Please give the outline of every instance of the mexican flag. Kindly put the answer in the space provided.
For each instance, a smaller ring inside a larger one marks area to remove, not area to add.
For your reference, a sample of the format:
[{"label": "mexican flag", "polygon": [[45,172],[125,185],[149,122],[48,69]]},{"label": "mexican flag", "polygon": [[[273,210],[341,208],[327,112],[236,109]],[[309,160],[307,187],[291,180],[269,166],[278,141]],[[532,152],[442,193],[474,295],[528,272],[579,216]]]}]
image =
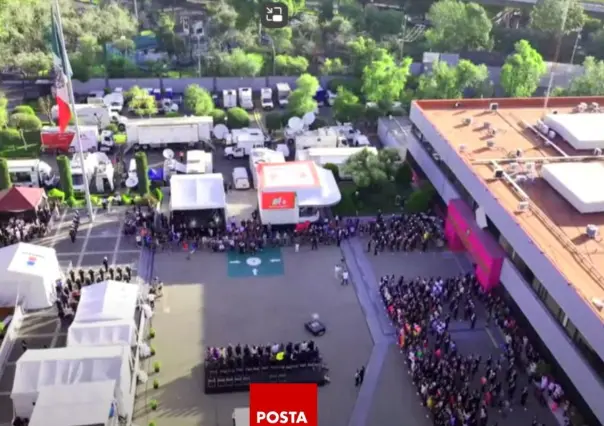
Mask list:
[{"label": "mexican flag", "polygon": [[69,105],[68,84],[67,74],[70,78],[72,74],[68,58],[64,53],[65,51],[60,35],[62,30],[58,21],[55,8],[51,8],[52,21],[51,44],[53,57],[55,80],[54,86],[55,90],[55,95],[58,112],[58,126],[62,132],[66,129],[72,117],[72,112]]}]

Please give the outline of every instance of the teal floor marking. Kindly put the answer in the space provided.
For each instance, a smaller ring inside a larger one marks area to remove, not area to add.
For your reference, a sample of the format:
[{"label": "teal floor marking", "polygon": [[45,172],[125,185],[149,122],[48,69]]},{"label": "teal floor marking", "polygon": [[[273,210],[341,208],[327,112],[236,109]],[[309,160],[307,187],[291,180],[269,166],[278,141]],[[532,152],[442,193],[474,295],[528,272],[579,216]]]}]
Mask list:
[{"label": "teal floor marking", "polygon": [[234,278],[271,276],[284,275],[284,267],[280,248],[269,248],[255,254],[246,254],[242,255],[237,252],[231,252],[227,253],[228,271],[228,276]]}]

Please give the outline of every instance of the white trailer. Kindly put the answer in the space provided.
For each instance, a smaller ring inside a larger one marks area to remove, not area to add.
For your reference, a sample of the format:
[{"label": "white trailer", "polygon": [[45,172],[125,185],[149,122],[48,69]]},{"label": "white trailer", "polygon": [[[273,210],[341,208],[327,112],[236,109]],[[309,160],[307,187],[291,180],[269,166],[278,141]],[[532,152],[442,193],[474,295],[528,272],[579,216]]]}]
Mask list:
[{"label": "white trailer", "polygon": [[212,153],[207,152],[200,150],[189,150],[186,154],[185,174],[202,174],[206,173],[210,174],[213,173],[213,160]]},{"label": "white trailer", "polygon": [[264,110],[271,110],[274,108],[273,97],[273,92],[271,88],[265,87],[267,88],[262,88],[261,91],[260,95],[261,105]]},{"label": "white trailer", "polygon": [[85,192],[85,188],[84,173],[89,183],[94,191],[101,193],[114,190],[114,167],[108,156],[103,153],[97,152],[95,153],[88,153],[84,154],[84,160],[83,165],[80,159],[80,155],[75,155],[71,161],[71,167],[73,186],[74,192]]},{"label": "white trailer", "polygon": [[339,167],[341,178],[350,178],[343,171],[343,167],[349,158],[358,153],[367,150],[376,156],[378,152],[375,147],[341,147],[339,148],[312,148],[305,150],[296,151],[296,161],[312,161],[320,166],[324,166],[327,164],[333,164]]},{"label": "white trailer", "polygon": [[55,174],[50,165],[45,162],[38,159],[22,159],[20,160],[7,160],[8,169],[11,180],[14,186],[33,187],[54,187],[58,182],[58,178]]},{"label": "white trailer", "polygon": [[[40,132],[41,136],[41,150],[55,152],[79,152],[76,134],[75,127],[69,126],[62,133],[58,127],[43,127]],[[106,138],[108,131],[103,131],[103,139],[99,139],[99,132],[97,126],[80,126],[80,139],[83,152],[93,152],[98,150],[107,148],[110,150],[114,145],[112,133],[108,132],[110,138]]]},{"label": "white trailer", "polygon": [[222,90],[222,105],[224,109],[227,109],[232,108],[237,106],[237,91],[235,90],[230,89],[226,90]]},{"label": "white trailer", "polygon": [[[85,125],[96,126],[101,129],[105,129],[108,125],[113,123],[117,125],[120,131],[124,131],[127,125],[128,119],[119,115],[119,114],[110,110],[109,107],[103,104],[75,104],[75,113],[77,116],[79,125]],[[58,118],[58,108],[55,104],[51,110],[51,116],[55,122]]]},{"label": "white trailer", "polygon": [[285,163],[286,161],[285,157],[283,153],[284,152],[276,151],[266,148],[256,148],[251,151],[249,158],[250,161],[249,165],[250,169],[254,186],[256,189],[258,186],[258,175],[257,166],[262,163]]},{"label": "white trailer", "polygon": [[249,86],[244,88],[239,88],[238,90],[239,102],[240,107],[246,110],[254,110],[253,95],[252,90]]},{"label": "white trailer", "polygon": [[280,107],[285,108],[288,104],[288,100],[289,96],[291,93],[291,89],[288,83],[277,83],[276,85],[278,102]]},{"label": "white trailer", "polygon": [[329,148],[331,147],[336,148],[345,144],[346,139],[339,135],[335,130],[328,128],[321,128],[319,129],[305,132],[296,136],[295,139],[295,143],[296,151],[312,148]]},{"label": "white trailer", "polygon": [[183,145],[190,147],[194,147],[201,143],[209,143],[211,139],[211,133],[213,126],[213,121],[212,117],[174,117],[172,118],[157,118],[138,120],[130,120],[126,128],[127,143],[136,149],[163,148],[170,146]]}]

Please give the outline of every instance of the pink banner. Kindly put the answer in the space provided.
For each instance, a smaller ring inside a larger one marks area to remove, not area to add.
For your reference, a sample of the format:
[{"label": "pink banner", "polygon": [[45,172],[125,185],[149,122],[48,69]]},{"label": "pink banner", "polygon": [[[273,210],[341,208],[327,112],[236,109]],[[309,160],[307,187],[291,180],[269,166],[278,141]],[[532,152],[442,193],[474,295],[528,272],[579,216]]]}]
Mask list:
[{"label": "pink banner", "polygon": [[449,201],[445,230],[445,234],[450,249],[455,252],[466,251],[471,255],[473,261],[476,265],[475,272],[478,280],[485,289],[489,290],[498,285],[504,256],[504,252],[491,235],[476,224],[472,210],[468,207],[466,203],[459,199]]}]

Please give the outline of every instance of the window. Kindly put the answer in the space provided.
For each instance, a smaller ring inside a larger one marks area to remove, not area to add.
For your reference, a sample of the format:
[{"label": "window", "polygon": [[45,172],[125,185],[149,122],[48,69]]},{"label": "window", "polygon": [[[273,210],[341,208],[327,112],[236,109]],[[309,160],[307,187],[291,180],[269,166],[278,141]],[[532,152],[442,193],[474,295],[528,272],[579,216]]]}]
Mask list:
[{"label": "window", "polygon": [[573,322],[569,319],[567,317],[566,321],[565,330],[570,338],[574,340],[576,335],[578,331],[576,327]]},{"label": "window", "polygon": [[501,234],[500,235],[498,241],[501,246],[506,253],[509,258],[512,259],[514,255],[514,251],[510,244],[505,237]]},{"label": "window", "polygon": [[514,252],[512,257],[512,261],[525,280],[525,281],[530,283],[532,282],[534,278],[534,274],[532,272],[525,263],[516,252]]},{"label": "window", "polygon": [[487,226],[486,230],[493,236],[495,240],[499,240],[501,233],[494,223],[491,220],[487,215]]},{"label": "window", "polygon": [[32,181],[32,177],[30,172],[13,172],[15,173],[10,173],[11,181],[11,182],[16,183],[31,183]]},{"label": "window", "polygon": [[544,299],[544,303],[545,305],[553,316],[561,323],[563,318],[565,315],[555,300],[546,292],[547,296]]}]

